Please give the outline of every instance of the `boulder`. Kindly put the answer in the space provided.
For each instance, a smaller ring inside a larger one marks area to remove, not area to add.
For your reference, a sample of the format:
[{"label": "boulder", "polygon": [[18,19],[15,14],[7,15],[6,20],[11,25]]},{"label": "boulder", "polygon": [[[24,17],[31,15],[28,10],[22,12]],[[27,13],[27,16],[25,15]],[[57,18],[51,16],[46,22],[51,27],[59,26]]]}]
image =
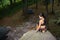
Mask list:
[{"label": "boulder", "polygon": [[56,38],[48,31],[47,31],[43,33],[38,31],[37,33],[35,30],[31,30],[31,31],[26,32],[28,33],[23,34],[23,36],[18,40],[56,40]]},{"label": "boulder", "polygon": [[1,28],[0,26],[0,40],[6,40],[8,36],[6,35],[9,33],[10,29],[7,28],[2,26]]}]

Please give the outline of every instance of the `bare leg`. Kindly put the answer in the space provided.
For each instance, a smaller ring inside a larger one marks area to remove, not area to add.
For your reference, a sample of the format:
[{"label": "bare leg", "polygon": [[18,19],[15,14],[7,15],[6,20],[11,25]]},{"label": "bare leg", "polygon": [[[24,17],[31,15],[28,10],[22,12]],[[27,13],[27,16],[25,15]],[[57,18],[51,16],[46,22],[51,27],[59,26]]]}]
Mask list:
[{"label": "bare leg", "polygon": [[41,26],[41,29],[43,33],[46,32],[46,26]]}]

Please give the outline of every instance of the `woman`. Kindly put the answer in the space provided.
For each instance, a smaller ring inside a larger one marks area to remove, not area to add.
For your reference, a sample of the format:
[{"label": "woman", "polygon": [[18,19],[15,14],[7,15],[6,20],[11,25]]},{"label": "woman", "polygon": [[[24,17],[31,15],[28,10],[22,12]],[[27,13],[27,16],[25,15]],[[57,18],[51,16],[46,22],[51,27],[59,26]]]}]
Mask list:
[{"label": "woman", "polygon": [[40,14],[39,17],[39,21],[36,31],[38,31],[45,32],[46,30],[46,24],[45,26],[46,23],[44,14]]}]

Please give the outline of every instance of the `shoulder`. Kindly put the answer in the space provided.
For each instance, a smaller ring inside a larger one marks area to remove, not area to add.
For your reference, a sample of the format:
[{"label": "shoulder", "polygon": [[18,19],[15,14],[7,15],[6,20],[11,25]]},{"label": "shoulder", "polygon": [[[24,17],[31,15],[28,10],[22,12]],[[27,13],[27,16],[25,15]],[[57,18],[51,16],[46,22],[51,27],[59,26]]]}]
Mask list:
[{"label": "shoulder", "polygon": [[39,22],[42,22],[42,20],[39,20]]}]

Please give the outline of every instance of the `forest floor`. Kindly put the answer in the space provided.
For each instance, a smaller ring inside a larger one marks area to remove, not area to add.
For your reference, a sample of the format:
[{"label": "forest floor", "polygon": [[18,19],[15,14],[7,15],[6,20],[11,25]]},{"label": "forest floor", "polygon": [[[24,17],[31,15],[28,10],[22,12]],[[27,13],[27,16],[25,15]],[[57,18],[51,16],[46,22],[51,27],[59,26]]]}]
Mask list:
[{"label": "forest floor", "polygon": [[[11,26],[15,26],[20,24],[25,21],[24,17],[25,18],[28,20],[29,19],[25,17],[25,14],[24,16],[22,10],[20,10],[15,13],[14,14],[14,15],[8,17],[4,17],[4,18],[0,20],[0,25]],[[34,14],[33,13],[33,15],[34,15]],[[23,16],[22,17],[22,15],[23,15]]]}]

